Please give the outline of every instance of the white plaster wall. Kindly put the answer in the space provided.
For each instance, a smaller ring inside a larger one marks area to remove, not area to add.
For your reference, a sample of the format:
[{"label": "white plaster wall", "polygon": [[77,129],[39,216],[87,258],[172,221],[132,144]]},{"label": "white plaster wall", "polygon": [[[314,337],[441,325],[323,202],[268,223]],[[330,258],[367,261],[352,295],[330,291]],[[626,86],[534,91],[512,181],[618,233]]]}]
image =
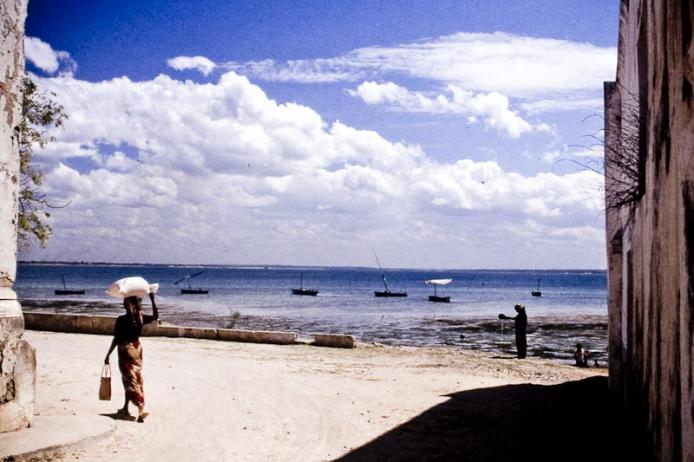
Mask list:
[{"label": "white plaster wall", "polygon": [[0,0],[0,431],[8,431],[28,426],[32,423],[35,387],[35,352],[27,342],[21,339],[24,327],[24,321],[21,308],[12,289],[16,274],[17,230],[17,197],[19,185],[19,165],[18,142],[16,128],[20,121],[21,111],[19,96],[21,81],[24,75],[24,55],[23,51],[24,25],[27,4],[26,0]]},{"label": "white plaster wall", "polygon": [[19,183],[18,162],[18,147],[15,129],[20,119],[19,87],[24,73],[24,56],[23,51],[24,21],[26,14],[26,0],[1,0],[0,5],[0,244],[0,299],[15,299],[14,294],[11,290],[16,274],[16,245],[17,195]]}]

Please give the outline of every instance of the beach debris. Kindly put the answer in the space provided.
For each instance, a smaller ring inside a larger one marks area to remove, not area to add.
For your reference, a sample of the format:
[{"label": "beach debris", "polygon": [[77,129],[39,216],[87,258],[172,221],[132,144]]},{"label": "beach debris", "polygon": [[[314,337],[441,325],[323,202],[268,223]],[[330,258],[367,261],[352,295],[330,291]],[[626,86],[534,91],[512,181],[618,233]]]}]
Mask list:
[{"label": "beach debris", "polygon": [[233,310],[229,307],[229,314],[227,319],[224,325],[224,328],[229,329],[233,329],[235,326],[238,320],[241,315],[239,311]]}]

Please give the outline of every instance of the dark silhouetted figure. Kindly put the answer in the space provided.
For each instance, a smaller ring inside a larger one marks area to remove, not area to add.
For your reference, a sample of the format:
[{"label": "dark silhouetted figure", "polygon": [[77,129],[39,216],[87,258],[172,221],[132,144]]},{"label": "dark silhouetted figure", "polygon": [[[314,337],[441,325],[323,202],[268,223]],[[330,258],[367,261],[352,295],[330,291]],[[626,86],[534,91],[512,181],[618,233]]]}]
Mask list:
[{"label": "dark silhouetted figure", "polygon": [[514,321],[515,327],[515,338],[517,350],[517,356],[520,360],[526,358],[527,352],[527,316],[524,305],[517,304],[513,307],[518,314],[514,317],[510,317],[503,314],[499,314],[499,319],[509,319]]},{"label": "dark silhouetted figure", "polygon": [[588,367],[588,354],[581,343],[577,343],[575,353],[574,355],[575,359],[575,365],[579,367]]}]

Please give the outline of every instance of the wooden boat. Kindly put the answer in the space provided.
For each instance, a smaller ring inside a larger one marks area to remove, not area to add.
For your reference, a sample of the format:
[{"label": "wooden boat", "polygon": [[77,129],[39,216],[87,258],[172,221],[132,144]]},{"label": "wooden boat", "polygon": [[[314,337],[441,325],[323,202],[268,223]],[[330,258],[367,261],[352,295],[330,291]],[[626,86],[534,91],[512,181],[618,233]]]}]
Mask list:
[{"label": "wooden boat", "polygon": [[436,279],[426,280],[425,284],[429,285],[433,285],[434,289],[434,294],[429,296],[428,300],[432,302],[436,302],[449,303],[450,301],[450,296],[442,296],[438,295],[437,290],[437,286],[442,286],[450,284],[452,281],[452,279],[448,278],[446,279]]},{"label": "wooden boat", "polygon": [[207,294],[210,292],[206,289],[198,288],[193,288],[185,289],[187,288],[182,288],[181,290],[181,294]]},{"label": "wooden boat", "polygon": [[449,303],[450,301],[450,296],[446,296],[430,295],[428,298],[429,301],[434,302],[438,302]]},{"label": "wooden boat", "polygon": [[538,297],[542,296],[542,292],[540,290],[540,279],[538,279],[537,282],[537,290],[535,290],[531,291],[531,295],[534,296]]},{"label": "wooden boat", "polygon": [[387,289],[384,291],[374,291],[375,297],[407,297],[407,293],[405,292],[394,292]]},{"label": "wooden boat", "polygon": [[394,292],[389,289],[387,280],[384,273],[379,260],[376,254],[372,249],[378,265],[380,272],[381,272],[382,280],[384,284],[384,291],[375,291],[374,293],[375,297],[407,297],[407,292]]},{"label": "wooden boat", "polygon": [[185,277],[175,282],[174,285],[178,285],[180,283],[184,281],[188,281],[188,287],[180,290],[181,294],[199,295],[203,294],[207,294],[210,292],[206,289],[198,288],[193,288],[189,280],[205,272],[205,270],[193,274],[185,276]]},{"label": "wooden boat", "polygon": [[86,290],[82,289],[69,289],[67,288],[65,280],[64,275],[61,275],[62,280],[63,284],[63,289],[55,289],[54,292],[55,295],[84,295]]},{"label": "wooden boat", "polygon": [[85,290],[79,289],[57,289],[55,290],[54,291],[55,295],[83,295],[85,294]]},{"label": "wooden boat", "polygon": [[297,295],[316,296],[319,292],[319,290],[315,289],[304,289],[303,286],[303,274],[304,273],[300,272],[300,288],[296,289],[291,289],[292,294]]}]

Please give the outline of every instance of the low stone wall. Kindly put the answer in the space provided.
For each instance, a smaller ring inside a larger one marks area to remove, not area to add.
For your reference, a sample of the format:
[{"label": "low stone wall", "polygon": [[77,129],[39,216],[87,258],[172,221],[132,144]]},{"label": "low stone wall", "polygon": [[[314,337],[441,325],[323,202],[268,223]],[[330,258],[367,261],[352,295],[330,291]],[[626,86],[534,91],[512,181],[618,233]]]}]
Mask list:
[{"label": "low stone wall", "polygon": [[[229,329],[187,327],[150,323],[143,328],[142,336],[184,338],[274,344],[289,345],[297,343],[298,335],[292,332],[256,331]],[[109,335],[113,334],[115,322],[115,317],[68,314],[40,313],[24,313],[26,329],[41,331]],[[354,337],[347,335],[336,335],[318,334],[314,336],[313,345],[318,346],[348,348],[354,348],[356,344]]]},{"label": "low stone wall", "polygon": [[312,345],[317,346],[322,346],[342,348],[356,348],[356,342],[354,337],[350,335],[332,334],[317,334],[313,336],[313,340]]}]

